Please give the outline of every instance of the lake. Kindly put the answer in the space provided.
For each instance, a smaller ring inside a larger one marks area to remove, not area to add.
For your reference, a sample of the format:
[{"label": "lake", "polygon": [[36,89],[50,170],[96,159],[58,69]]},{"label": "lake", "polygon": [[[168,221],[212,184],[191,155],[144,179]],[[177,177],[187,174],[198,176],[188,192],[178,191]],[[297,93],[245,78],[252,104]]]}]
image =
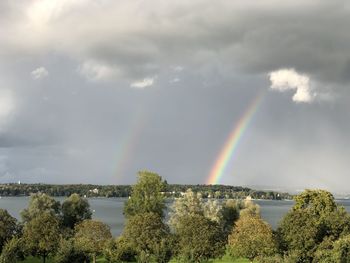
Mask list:
[{"label": "lake", "polygon": [[[115,236],[119,235],[122,231],[124,224],[123,208],[126,198],[90,198],[88,199],[93,213],[93,219],[97,219],[107,224],[111,227],[112,234]],[[261,212],[263,219],[270,223],[273,228],[277,227],[278,223],[288,210],[292,207],[293,203],[292,201],[257,200],[253,201],[261,206]],[[30,197],[2,197],[0,200],[0,208],[8,210],[10,214],[20,220],[20,211],[27,207]],[[348,212],[350,212],[350,200],[337,200],[337,202],[345,207]],[[66,198],[61,197],[56,199],[61,202]]]}]

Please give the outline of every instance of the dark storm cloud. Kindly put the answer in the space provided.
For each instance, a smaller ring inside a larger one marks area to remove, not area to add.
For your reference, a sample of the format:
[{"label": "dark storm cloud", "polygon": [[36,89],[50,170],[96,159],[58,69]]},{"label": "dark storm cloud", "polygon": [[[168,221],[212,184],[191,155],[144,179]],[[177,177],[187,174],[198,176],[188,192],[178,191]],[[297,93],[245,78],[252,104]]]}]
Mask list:
[{"label": "dark storm cloud", "polygon": [[[4,181],[13,180],[58,182],[131,183],[138,169],[153,169],[174,183],[200,183],[204,182],[231,129],[257,94],[264,90],[264,99],[223,179],[222,183],[279,186],[287,185],[292,188],[321,187],[344,190],[336,181],[347,181],[347,162],[345,157],[349,155],[347,135],[350,131],[349,102],[350,49],[347,28],[350,23],[350,7],[346,1],[260,1],[254,4],[238,1],[211,1],[205,0],[165,2],[161,0],[142,1],[40,0],[34,1],[1,1],[0,6],[0,58],[0,176]],[[268,74],[279,69],[293,69],[300,75],[305,75],[310,81],[307,91],[311,94],[317,93],[317,99],[291,100],[296,88],[282,92],[269,92],[270,83]]]}]

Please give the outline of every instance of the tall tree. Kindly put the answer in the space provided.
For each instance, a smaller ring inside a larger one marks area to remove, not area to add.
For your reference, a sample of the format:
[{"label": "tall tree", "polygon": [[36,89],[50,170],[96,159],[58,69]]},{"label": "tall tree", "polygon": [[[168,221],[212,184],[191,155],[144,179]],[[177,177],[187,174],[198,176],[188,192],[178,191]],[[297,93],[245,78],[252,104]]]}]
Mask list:
[{"label": "tall tree", "polygon": [[1,252],[3,247],[7,241],[8,241],[17,233],[18,229],[17,224],[17,220],[9,214],[7,210],[1,209],[0,210],[0,252]]},{"label": "tall tree", "polygon": [[169,227],[163,222],[161,217],[157,214],[153,213],[145,213],[143,214],[139,214],[132,217],[128,220],[122,235],[125,240],[137,253],[139,261],[146,262],[150,262],[152,259],[160,263],[169,261],[171,256],[171,251],[170,247],[171,241],[171,237]]},{"label": "tall tree", "polygon": [[3,248],[0,258],[0,263],[16,263],[16,262],[24,260],[24,252],[22,239],[21,239],[16,236],[11,239],[12,240],[7,241]]},{"label": "tall tree", "polygon": [[95,263],[96,261],[96,256],[102,252],[105,245],[107,241],[111,239],[112,237],[109,226],[99,221],[91,220],[85,220],[75,226],[75,234],[74,239],[75,245],[78,250],[83,251],[92,255],[93,261]]},{"label": "tall tree", "polygon": [[177,247],[178,257],[185,262],[200,262],[217,257],[222,256],[225,250],[225,239],[222,233],[222,230],[218,223],[211,220],[203,215],[195,214],[189,214],[189,215],[181,217],[176,225],[175,232],[177,239]]},{"label": "tall tree", "polygon": [[46,262],[46,258],[56,250],[58,246],[59,242],[60,235],[59,222],[57,217],[48,212],[44,212],[44,213],[33,218],[29,222],[25,224],[24,228],[23,237],[26,249],[34,256],[41,256],[44,263]]},{"label": "tall tree", "polygon": [[91,213],[90,206],[87,199],[80,197],[80,195],[76,194],[72,194],[70,197],[65,200],[62,204],[62,210],[63,222],[64,226],[68,227],[72,229],[74,228],[75,224],[79,223],[86,219],[91,219],[92,211]]},{"label": "tall tree", "polygon": [[274,239],[273,234],[271,227],[258,216],[257,215],[253,215],[249,214],[242,215],[236,223],[234,228],[232,232],[228,238],[228,249],[231,256],[236,257],[245,257],[251,260],[259,256],[270,256],[277,252],[277,248],[276,243]]},{"label": "tall tree", "polygon": [[289,212],[283,218],[277,230],[281,250],[289,254],[297,255],[299,261],[308,262],[313,260],[315,252],[318,248],[326,239],[335,240],[342,236],[350,233],[350,217],[343,207],[337,205],[331,193],[323,190],[307,190],[295,198],[295,204]]},{"label": "tall tree", "polygon": [[158,174],[146,171],[142,171],[138,173],[138,179],[137,183],[133,187],[131,196],[125,204],[124,209],[124,215],[128,218],[135,215],[140,214],[146,213],[150,212],[155,213],[164,218],[165,200],[165,196],[161,193],[166,189],[165,184],[161,177]]},{"label": "tall tree", "polygon": [[44,193],[36,193],[31,195],[31,198],[27,209],[24,209],[21,213],[22,218],[24,222],[27,222],[45,212],[51,213],[53,215],[58,216],[60,212],[60,203],[53,198],[48,195]]},{"label": "tall tree", "polygon": [[180,225],[180,221],[182,217],[190,215],[200,215],[204,216],[204,206],[202,197],[200,193],[196,193],[194,192],[190,189],[188,189],[182,197],[176,199],[171,208],[169,223],[171,227],[176,228],[179,223]]}]

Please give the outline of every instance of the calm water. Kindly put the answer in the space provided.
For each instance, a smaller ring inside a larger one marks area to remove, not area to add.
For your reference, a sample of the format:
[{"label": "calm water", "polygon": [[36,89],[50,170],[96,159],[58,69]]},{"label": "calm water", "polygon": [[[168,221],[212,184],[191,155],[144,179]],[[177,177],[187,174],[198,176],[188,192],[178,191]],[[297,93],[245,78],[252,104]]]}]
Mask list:
[{"label": "calm water", "polygon": [[[90,198],[89,201],[91,208],[93,211],[93,218],[103,221],[111,227],[112,233],[115,236],[119,235],[122,231],[124,222],[123,209],[125,198]],[[282,217],[292,207],[293,203],[292,201],[282,201],[260,200],[256,200],[255,202],[260,205],[262,217],[275,228]],[[0,208],[8,210],[10,214],[20,220],[20,211],[27,207],[29,201],[29,197],[2,197],[0,200]],[[350,200],[338,200],[337,202],[346,207],[346,210],[350,212]],[[62,202],[65,198],[58,198],[56,199]]]}]

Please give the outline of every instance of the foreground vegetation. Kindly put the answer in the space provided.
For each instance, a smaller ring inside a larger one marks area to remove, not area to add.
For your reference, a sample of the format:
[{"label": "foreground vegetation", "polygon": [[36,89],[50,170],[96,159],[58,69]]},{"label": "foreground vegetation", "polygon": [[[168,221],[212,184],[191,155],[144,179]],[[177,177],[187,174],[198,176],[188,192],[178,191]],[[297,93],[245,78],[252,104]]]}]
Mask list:
[{"label": "foreground vegetation", "polygon": [[332,263],[350,261],[350,216],[343,207],[337,205],[331,193],[321,190],[308,190],[295,197],[295,204],[281,221],[276,231],[261,218],[259,207],[250,200],[230,199],[220,202],[214,198],[204,199],[201,194],[190,189],[174,201],[170,214],[166,218],[165,211],[165,199],[164,190],[168,186],[159,175],[148,172],[140,172],[137,184],[133,186],[130,198],[125,201],[124,214],[127,220],[122,234],[113,240],[109,227],[105,224],[91,219],[91,213],[88,200],[75,193],[65,200],[62,204],[45,193],[32,194],[28,208],[21,212],[22,221],[18,222],[5,210],[0,209],[0,263],[27,262],[53,262],[57,263],[100,262],[187,262],[260,262],[264,263],[273,262],[323,262]]}]

